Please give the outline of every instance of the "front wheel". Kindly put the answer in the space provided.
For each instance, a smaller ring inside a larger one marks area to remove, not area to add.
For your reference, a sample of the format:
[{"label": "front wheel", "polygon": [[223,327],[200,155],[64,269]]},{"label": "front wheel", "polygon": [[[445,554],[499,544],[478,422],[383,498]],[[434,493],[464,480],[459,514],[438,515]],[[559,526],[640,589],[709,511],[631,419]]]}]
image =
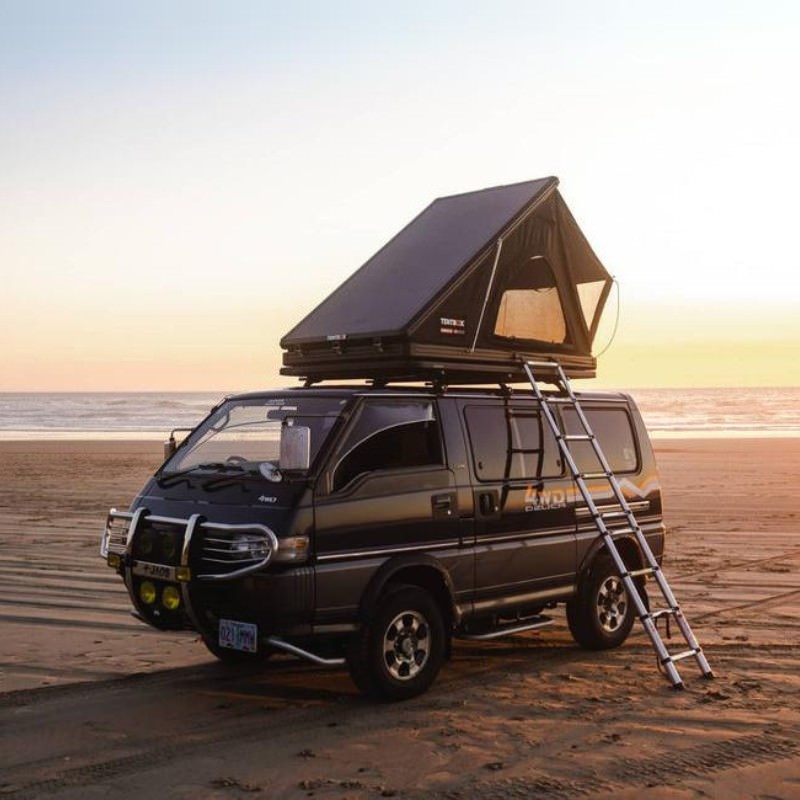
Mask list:
[{"label": "front wheel", "polygon": [[595,560],[580,586],[577,594],[567,602],[567,620],[573,636],[580,645],[588,649],[603,650],[620,646],[627,638],[634,622],[635,610],[623,581],[610,557],[602,555]]},{"label": "front wheel", "polygon": [[382,599],[375,615],[362,629],[351,644],[347,660],[351,675],[358,688],[366,695],[381,700],[405,700],[424,693],[434,681],[444,661],[447,645],[445,627],[441,610],[430,595],[420,587],[403,585],[392,588]]}]

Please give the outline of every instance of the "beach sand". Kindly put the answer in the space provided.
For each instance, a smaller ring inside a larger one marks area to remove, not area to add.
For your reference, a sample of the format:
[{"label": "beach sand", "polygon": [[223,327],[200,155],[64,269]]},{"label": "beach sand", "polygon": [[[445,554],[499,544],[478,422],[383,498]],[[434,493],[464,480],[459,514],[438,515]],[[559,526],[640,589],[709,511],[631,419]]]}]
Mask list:
[{"label": "beach sand", "polygon": [[[428,695],[400,705],[374,706],[360,699],[344,671],[327,671],[276,658],[261,673],[228,673],[214,663],[194,634],[158,634],[133,621],[121,582],[98,556],[99,537],[108,507],[125,507],[161,459],[159,442],[0,442],[0,766],[0,793],[24,796],[100,797],[110,786],[118,796],[139,796],[156,784],[162,797],[233,797],[260,790],[265,797],[573,797],[800,798],[800,439],[657,440],[669,534],[665,571],[718,676],[714,682],[701,680],[691,660],[680,665],[688,690],[672,692],[659,674],[647,637],[637,632],[620,650],[596,654],[574,646],[560,610],[553,628],[490,644],[456,643],[453,656]],[[158,719],[158,735],[134,736],[129,707]],[[50,725],[43,741],[36,726]]]}]

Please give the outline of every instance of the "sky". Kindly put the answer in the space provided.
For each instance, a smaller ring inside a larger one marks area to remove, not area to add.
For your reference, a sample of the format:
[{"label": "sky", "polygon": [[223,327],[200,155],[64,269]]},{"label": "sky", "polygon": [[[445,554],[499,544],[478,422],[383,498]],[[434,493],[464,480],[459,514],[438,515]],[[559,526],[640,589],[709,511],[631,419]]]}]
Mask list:
[{"label": "sky", "polygon": [[[447,2],[277,2],[0,0],[0,391],[243,390],[281,384],[279,338],[435,197],[552,175],[586,236],[619,286],[619,325],[597,368],[601,386],[800,385],[800,283],[795,239],[800,179],[800,111],[795,88],[800,69],[800,4],[775,2]],[[613,295],[594,351],[608,346],[618,306]]]}]

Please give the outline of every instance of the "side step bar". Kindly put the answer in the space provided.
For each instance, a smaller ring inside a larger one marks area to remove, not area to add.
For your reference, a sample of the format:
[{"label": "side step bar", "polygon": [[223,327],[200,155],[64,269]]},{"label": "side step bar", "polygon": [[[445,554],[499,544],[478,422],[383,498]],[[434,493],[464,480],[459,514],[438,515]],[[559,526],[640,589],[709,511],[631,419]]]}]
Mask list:
[{"label": "side step bar", "polygon": [[544,615],[531,618],[526,621],[521,621],[497,628],[486,633],[478,634],[457,634],[455,638],[467,640],[474,640],[483,641],[492,640],[553,625],[553,619]]}]

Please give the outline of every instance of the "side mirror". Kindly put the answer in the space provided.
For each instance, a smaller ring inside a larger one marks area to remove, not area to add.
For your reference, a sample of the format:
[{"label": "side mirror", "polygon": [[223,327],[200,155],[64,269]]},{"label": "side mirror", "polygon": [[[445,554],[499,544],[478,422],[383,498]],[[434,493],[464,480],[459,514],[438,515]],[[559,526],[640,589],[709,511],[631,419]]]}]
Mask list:
[{"label": "side mirror", "polygon": [[176,452],[177,448],[177,443],[174,437],[171,434],[170,438],[163,443],[164,453],[164,459],[165,461],[171,457]]},{"label": "side mirror", "polygon": [[181,428],[176,428],[171,431],[168,439],[164,443],[164,459],[165,461],[175,454],[178,447],[178,443],[175,436],[176,432],[190,432],[194,429],[186,427],[179,427]]},{"label": "side mirror", "polygon": [[279,464],[281,471],[308,470],[310,463],[310,453],[311,431],[308,426],[285,425],[281,428],[280,451]]}]

